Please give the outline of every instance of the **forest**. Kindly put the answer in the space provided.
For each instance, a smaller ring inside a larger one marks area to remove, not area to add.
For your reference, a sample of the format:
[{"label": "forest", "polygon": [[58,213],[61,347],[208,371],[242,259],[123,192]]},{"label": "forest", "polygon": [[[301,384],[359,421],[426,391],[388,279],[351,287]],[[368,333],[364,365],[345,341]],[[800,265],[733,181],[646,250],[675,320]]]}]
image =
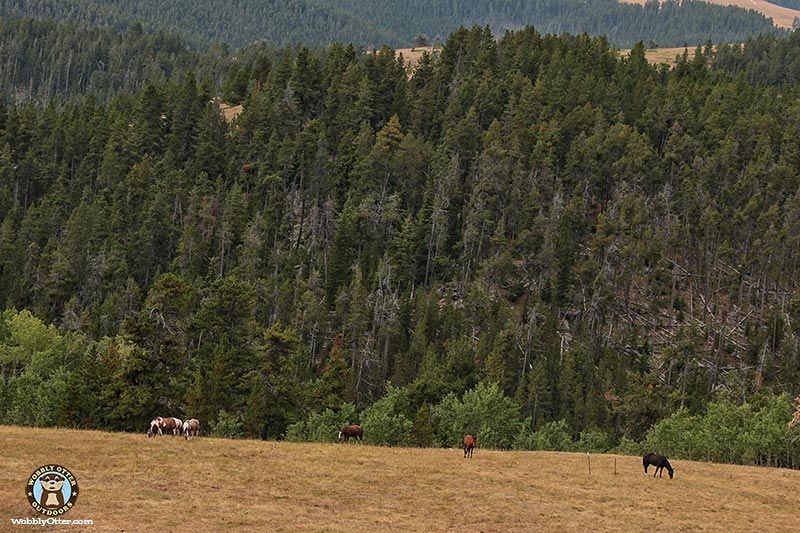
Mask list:
[{"label": "forest", "polygon": [[[156,414],[197,417],[216,436],[330,440],[341,423],[362,422],[367,442],[390,445],[453,446],[468,431],[487,447],[639,452],[645,445],[679,457],[800,467],[800,428],[789,426],[800,384],[800,87],[796,78],[799,37],[764,36],[739,46],[701,47],[680,57],[673,68],[648,64],[640,43],[623,59],[603,36],[542,34],[529,26],[496,39],[489,26],[456,29],[436,56],[425,55],[412,72],[389,46],[370,53],[352,45],[275,48],[262,45],[210,58],[162,35],[131,30],[117,38],[98,29],[98,48],[133,54],[102,76],[68,68],[55,76],[21,56],[19,71],[3,69],[3,88],[27,78],[51,101],[17,100],[7,91],[0,109],[0,308],[0,423],[141,431]],[[4,26],[27,34],[53,35],[50,22]],[[122,65],[146,65],[147,54],[164,60],[117,78]],[[220,101],[245,109],[233,120],[220,113]]]},{"label": "forest", "polygon": [[792,9],[800,9],[800,0],[769,0],[769,4],[770,3],[780,6],[785,7]]},{"label": "forest", "polygon": [[427,35],[432,42],[442,40],[461,25],[489,25],[497,37],[507,30],[533,25],[542,33],[587,33],[606,36],[615,45],[628,48],[640,41],[663,47],[704,44],[708,42],[738,42],[758,34],[782,32],[771,21],[755,11],[692,0],[651,0],[643,6],[612,0],[406,0],[399,10],[397,2],[386,0],[180,0],[166,3],[144,0],[0,0],[0,15],[11,18],[29,17],[77,23],[84,27],[123,31],[140,22],[150,32],[178,33],[188,44],[203,48],[218,42],[240,47],[257,42],[264,42],[273,46],[301,45],[316,46],[349,41],[359,46],[378,48],[382,45],[408,46],[417,35]]}]

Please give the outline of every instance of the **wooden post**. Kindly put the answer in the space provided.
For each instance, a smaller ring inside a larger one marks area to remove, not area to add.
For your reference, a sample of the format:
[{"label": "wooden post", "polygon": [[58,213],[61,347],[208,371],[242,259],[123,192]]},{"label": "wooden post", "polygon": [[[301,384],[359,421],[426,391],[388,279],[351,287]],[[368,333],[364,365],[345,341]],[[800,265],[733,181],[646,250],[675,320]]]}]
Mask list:
[{"label": "wooden post", "polygon": [[587,454],[587,458],[589,474],[591,477],[591,466],[590,455],[588,451]]},{"label": "wooden post", "polygon": [[615,457],[614,459],[614,474],[616,477],[617,473],[617,461]]}]

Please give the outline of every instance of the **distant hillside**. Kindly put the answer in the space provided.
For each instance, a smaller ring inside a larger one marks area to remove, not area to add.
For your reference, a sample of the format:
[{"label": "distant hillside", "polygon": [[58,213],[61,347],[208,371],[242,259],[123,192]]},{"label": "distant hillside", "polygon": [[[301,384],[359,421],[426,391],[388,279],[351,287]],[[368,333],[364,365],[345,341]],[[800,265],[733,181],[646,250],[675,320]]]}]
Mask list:
[{"label": "distant hillside", "polygon": [[183,33],[189,42],[205,45],[217,41],[239,47],[255,41],[265,41],[275,45],[305,44],[316,45],[339,41],[368,46],[386,44],[397,46],[410,43],[418,34],[445,37],[461,25],[489,25],[495,33],[532,24],[543,32],[560,33],[564,32],[606,35],[614,45],[629,46],[640,40],[663,46],[679,46],[710,41],[739,42],[750,36],[777,30],[771,21],[755,11],[715,5],[697,1],[668,1],[661,8],[654,0],[646,5],[605,0],[407,0],[399,10],[397,4],[388,0],[178,0],[164,4],[141,0],[64,0],[57,3],[46,0],[0,0],[0,15],[8,17],[31,17],[73,21],[92,27],[99,26],[120,30],[140,21],[149,31],[164,30]]},{"label": "distant hillside", "polygon": [[179,31],[196,43],[224,42],[237,47],[261,40],[278,45],[301,43],[314,44],[342,41],[364,43],[395,43],[397,36],[365,20],[325,6],[329,2],[310,0],[176,0],[168,2],[155,2],[147,0],[62,0],[55,2],[48,0],[0,0],[0,16],[17,17],[27,16],[78,22],[91,27],[98,26],[121,30],[138,21],[151,30]]},{"label": "distant hillside", "polygon": [[404,39],[410,39],[419,32],[431,35],[450,32],[460,24],[488,24],[497,32],[524,25],[532,25],[543,33],[584,32],[595,35],[606,35],[610,42],[619,45],[631,45],[639,41],[652,41],[661,46],[681,46],[687,43],[704,43],[708,41],[739,41],[751,35],[775,31],[774,25],[764,16],[751,10],[719,6],[699,1],[685,0],[681,2],[670,0],[659,8],[658,2],[652,1],[645,5],[637,5],[610,0],[520,0],[516,1],[472,0],[439,1],[407,0],[402,11],[397,10],[392,3],[385,0],[330,0],[337,8],[357,13],[392,29]]},{"label": "distant hillside", "polygon": [[[202,54],[189,51],[178,36],[164,33],[146,34],[138,24],[120,32],[103,29],[85,29],[75,24],[25,19],[18,20],[0,19],[0,92],[8,98],[19,101],[32,100],[43,102],[62,99],[89,92],[98,97],[137,90],[147,83],[161,83],[191,68],[206,77],[216,79],[224,69],[216,68],[216,75],[202,66],[209,63],[202,60]],[[226,61],[227,57],[220,57],[220,62]]]},{"label": "distant hillside", "polygon": [[[754,10],[772,19],[777,26],[785,28],[791,28],[795,17],[800,17],[800,0],[704,0],[709,3],[723,6],[727,6],[731,5],[745,9]],[[645,4],[647,0],[620,0],[623,2],[641,4]]]}]

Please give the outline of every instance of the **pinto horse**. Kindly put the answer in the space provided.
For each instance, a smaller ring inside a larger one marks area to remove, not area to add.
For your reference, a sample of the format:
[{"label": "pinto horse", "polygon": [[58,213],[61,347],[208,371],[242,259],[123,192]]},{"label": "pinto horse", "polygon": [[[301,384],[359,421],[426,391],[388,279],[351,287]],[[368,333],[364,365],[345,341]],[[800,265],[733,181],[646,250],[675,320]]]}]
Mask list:
[{"label": "pinto horse", "polygon": [[354,438],[358,441],[363,441],[363,428],[359,425],[351,425],[340,429],[338,433],[338,439],[348,442],[350,438]]},{"label": "pinto horse", "polygon": [[199,433],[200,427],[200,422],[196,419],[189,419],[184,422],[182,428],[183,435],[184,435],[187,441],[190,436],[196,437]]},{"label": "pinto horse", "polygon": [[647,475],[649,466],[651,465],[655,466],[654,477],[658,474],[660,478],[663,473],[663,469],[666,468],[670,479],[673,479],[674,470],[665,456],[653,453],[645,453],[643,456],[643,464],[645,475]]},{"label": "pinto horse", "polygon": [[182,429],[183,423],[180,419],[172,417],[166,417],[162,419],[161,428],[163,430],[171,432],[173,436],[180,435]]},{"label": "pinto horse", "polygon": [[147,434],[148,438],[153,437],[155,434],[162,435],[161,424],[163,421],[162,417],[156,417],[150,422],[149,427]]},{"label": "pinto horse", "polygon": [[172,417],[156,417],[151,421],[147,435],[150,437],[157,435],[162,436],[165,431],[171,432],[173,436],[181,434],[183,422],[180,419]]},{"label": "pinto horse", "polygon": [[467,434],[464,438],[464,458],[472,457],[477,438],[471,435],[472,434]]}]

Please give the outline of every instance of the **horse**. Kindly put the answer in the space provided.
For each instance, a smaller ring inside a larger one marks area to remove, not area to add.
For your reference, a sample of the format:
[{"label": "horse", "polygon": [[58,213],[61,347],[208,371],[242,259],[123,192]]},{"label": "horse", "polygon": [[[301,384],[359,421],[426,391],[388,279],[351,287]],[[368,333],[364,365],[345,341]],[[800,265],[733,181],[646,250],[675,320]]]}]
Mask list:
[{"label": "horse", "polygon": [[363,441],[363,430],[361,426],[355,424],[345,427],[341,428],[338,433],[338,439],[340,440],[344,439],[345,442],[348,442],[350,438],[354,438],[358,441]]},{"label": "horse", "polygon": [[473,454],[473,450],[475,446],[477,438],[471,435],[472,434],[467,434],[464,438],[464,458],[470,457],[471,458]]},{"label": "horse", "polygon": [[668,470],[669,479],[673,479],[674,470],[665,456],[653,453],[645,453],[643,456],[643,464],[645,475],[647,475],[649,466],[652,465],[656,467],[653,478],[658,474],[660,478],[664,468]]},{"label": "horse", "polygon": [[190,436],[196,437],[199,433],[200,427],[200,422],[196,419],[189,419],[184,422],[182,428],[183,434],[188,441]]},{"label": "horse", "polygon": [[157,433],[160,437],[162,434],[161,425],[163,421],[162,417],[156,417],[150,422],[149,427],[147,434],[148,438],[153,437]]},{"label": "horse", "polygon": [[180,419],[172,417],[164,417],[161,422],[160,429],[163,430],[170,431],[173,436],[180,435],[182,428],[183,423]]}]

